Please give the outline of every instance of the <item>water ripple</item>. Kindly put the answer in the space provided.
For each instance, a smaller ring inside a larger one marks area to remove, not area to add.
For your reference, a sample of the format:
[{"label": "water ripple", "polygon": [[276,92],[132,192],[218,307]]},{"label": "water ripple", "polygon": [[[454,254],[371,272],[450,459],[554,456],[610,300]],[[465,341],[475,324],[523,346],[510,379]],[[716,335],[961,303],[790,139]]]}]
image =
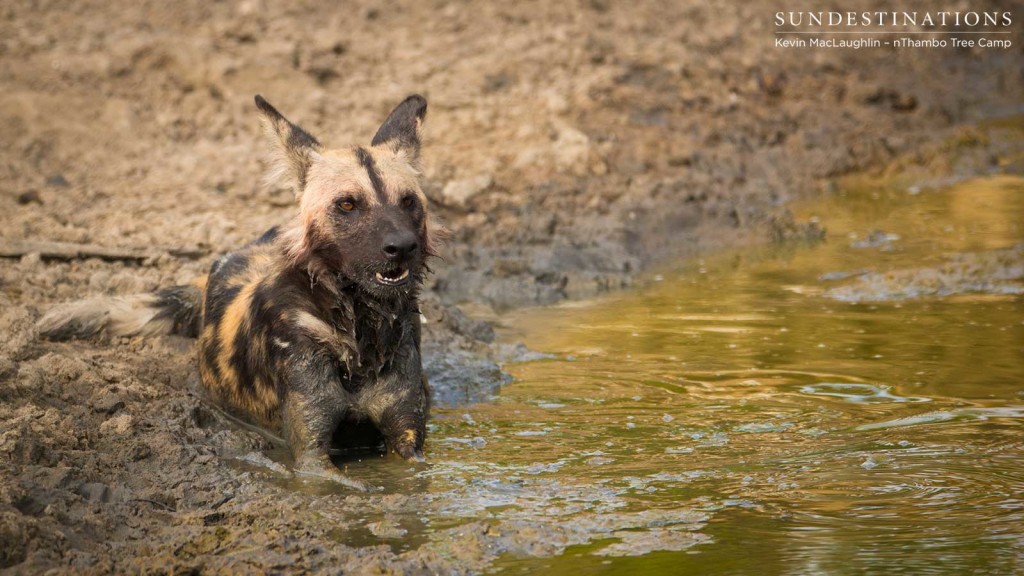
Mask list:
[{"label": "water ripple", "polygon": [[931,398],[921,397],[906,397],[893,394],[885,387],[868,384],[852,383],[840,383],[824,382],[803,386],[799,389],[802,393],[820,396],[827,396],[841,398],[846,402],[855,403],[896,403],[919,402],[930,402]]}]

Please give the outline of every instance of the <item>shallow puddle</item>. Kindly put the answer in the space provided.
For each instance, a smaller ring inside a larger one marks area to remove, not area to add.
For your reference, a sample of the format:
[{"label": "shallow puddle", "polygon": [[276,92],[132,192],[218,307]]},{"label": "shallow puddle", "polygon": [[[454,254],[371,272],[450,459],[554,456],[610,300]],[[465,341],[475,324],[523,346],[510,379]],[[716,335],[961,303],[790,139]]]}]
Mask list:
[{"label": "shallow puddle", "polygon": [[597,573],[1009,573],[1024,570],[1024,231],[1024,178],[994,177],[929,191],[857,186],[801,210],[801,217],[819,216],[829,233],[820,245],[751,249],[694,262],[652,278],[647,288],[598,300],[527,312],[505,319],[504,337],[524,341],[546,358],[506,366],[517,379],[491,402],[434,414],[428,465],[413,468],[376,461],[351,464],[389,493],[412,496],[393,511],[368,513],[340,538],[347,542],[388,543],[397,552],[429,544],[450,555],[465,530],[486,530],[474,544],[484,547],[466,569],[536,574]]}]

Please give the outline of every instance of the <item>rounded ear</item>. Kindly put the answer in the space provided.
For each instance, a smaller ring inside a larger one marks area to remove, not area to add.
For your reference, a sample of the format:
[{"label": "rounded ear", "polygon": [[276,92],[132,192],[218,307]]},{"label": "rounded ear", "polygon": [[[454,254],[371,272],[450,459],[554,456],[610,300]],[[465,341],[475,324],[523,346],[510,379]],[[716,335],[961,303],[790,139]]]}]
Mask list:
[{"label": "rounded ear", "polygon": [[371,142],[372,146],[387,144],[392,146],[397,150],[405,150],[413,160],[419,157],[421,127],[426,115],[427,107],[427,99],[415,93],[402,101],[389,115],[380,127]]},{"label": "rounded ear", "polygon": [[271,180],[284,180],[295,187],[296,193],[300,195],[305,186],[308,172],[313,156],[323,148],[317,139],[301,128],[288,120],[260,95],[256,95],[255,100],[265,131],[274,143],[271,172],[267,178]]}]

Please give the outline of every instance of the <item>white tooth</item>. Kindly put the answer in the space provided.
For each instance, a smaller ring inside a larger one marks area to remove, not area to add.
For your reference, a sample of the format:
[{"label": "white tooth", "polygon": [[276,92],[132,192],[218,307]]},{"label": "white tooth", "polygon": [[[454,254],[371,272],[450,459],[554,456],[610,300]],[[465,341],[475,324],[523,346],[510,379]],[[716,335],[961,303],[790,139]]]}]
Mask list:
[{"label": "white tooth", "polygon": [[403,269],[400,275],[394,278],[386,277],[380,272],[375,273],[375,277],[378,282],[385,284],[395,284],[400,282],[405,279],[409,276],[409,269]]}]

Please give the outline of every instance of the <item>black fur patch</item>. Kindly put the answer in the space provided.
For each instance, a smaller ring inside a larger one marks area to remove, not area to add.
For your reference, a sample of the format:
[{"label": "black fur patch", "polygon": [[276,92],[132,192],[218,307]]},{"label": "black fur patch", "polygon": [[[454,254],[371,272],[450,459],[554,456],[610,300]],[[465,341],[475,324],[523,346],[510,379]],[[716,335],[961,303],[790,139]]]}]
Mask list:
[{"label": "black fur patch", "polygon": [[203,356],[203,363],[210,372],[214,380],[219,380],[223,377],[218,363],[218,359],[221,347],[219,338],[213,337],[208,340],[200,349]]},{"label": "black fur patch", "polygon": [[238,295],[243,287],[240,286],[218,286],[210,288],[207,292],[205,310],[205,325],[219,325],[228,306]]},{"label": "black fur patch", "polygon": [[374,190],[381,202],[385,202],[385,191],[383,182],[379,171],[371,154],[365,148],[360,147],[356,149],[356,156],[360,163],[366,170]]},{"label": "black fur patch", "polygon": [[185,285],[165,288],[158,291],[155,306],[159,310],[153,318],[159,320],[170,319],[173,323],[173,333],[190,337],[197,337],[202,327],[202,308],[196,304],[201,303],[202,297],[200,288],[196,286]]},{"label": "black fur patch", "polygon": [[273,226],[256,239],[249,245],[257,246],[271,243],[279,236],[280,226]]},{"label": "black fur patch", "polygon": [[427,100],[419,95],[411,95],[396,107],[381,126],[371,142],[372,147],[386,142],[397,141],[400,146],[410,148],[418,153],[420,145],[419,128],[425,117],[427,110]]},{"label": "black fur patch", "polygon": [[282,121],[287,124],[290,129],[287,139],[287,145],[297,147],[308,147],[319,148],[321,145],[317,139],[300,127],[292,123],[260,95],[255,95],[255,102],[258,108],[265,113],[277,120]]}]

